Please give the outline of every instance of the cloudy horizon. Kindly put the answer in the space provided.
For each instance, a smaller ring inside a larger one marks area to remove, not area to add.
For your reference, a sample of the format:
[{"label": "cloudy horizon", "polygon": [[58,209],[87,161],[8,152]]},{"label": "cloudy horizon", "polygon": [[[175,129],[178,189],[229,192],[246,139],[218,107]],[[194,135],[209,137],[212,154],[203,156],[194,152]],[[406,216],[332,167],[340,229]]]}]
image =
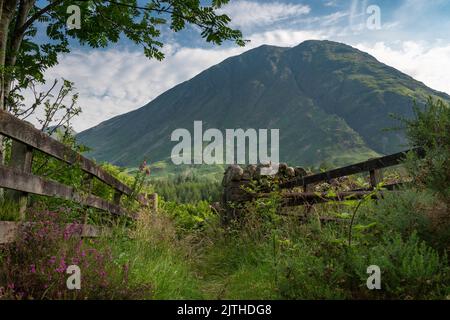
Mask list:
[{"label": "cloudy horizon", "polygon": [[[103,50],[74,47],[71,53],[61,56],[58,65],[46,72],[47,83],[62,78],[73,81],[80,95],[79,103],[84,112],[73,122],[75,131],[80,132],[115,116],[129,112],[145,105],[162,93],[178,84],[190,79],[199,73],[223,60],[264,44],[288,47],[293,47],[306,40],[328,40],[346,43],[372,55],[380,61],[397,69],[424,83],[433,89],[450,94],[450,37],[446,31],[449,27],[450,2],[442,0],[400,0],[394,4],[390,1],[349,0],[297,1],[270,1],[233,0],[221,10],[232,18],[232,26],[242,30],[245,38],[251,41],[246,47],[241,48],[229,43],[215,47],[204,43],[196,29],[191,27],[177,34],[163,33],[165,58],[162,62],[147,59],[139,48],[126,42]],[[380,28],[373,29],[367,26],[367,21],[371,16],[366,10],[375,4],[381,10]]]}]

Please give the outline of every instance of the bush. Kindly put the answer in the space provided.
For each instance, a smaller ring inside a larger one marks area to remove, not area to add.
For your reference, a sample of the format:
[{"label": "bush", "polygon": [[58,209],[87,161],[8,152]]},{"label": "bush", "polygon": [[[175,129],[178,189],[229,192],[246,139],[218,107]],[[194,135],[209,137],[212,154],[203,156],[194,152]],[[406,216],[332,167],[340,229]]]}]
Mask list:
[{"label": "bush", "polygon": [[282,266],[280,274],[279,288],[280,294],[283,299],[343,299],[348,297],[348,292],[345,291],[342,285],[347,277],[346,271],[344,269],[344,263],[326,256],[328,253],[324,250],[314,254],[308,247],[316,245],[311,243],[308,245],[302,245],[282,259]]},{"label": "bush", "polygon": [[[225,229],[216,228],[206,229],[201,242],[208,245],[203,249],[199,266],[204,279],[212,279],[209,289],[214,298],[237,299],[391,299],[443,299],[449,295],[450,272],[446,255],[431,246],[435,244],[435,233],[429,213],[434,210],[436,196],[429,192],[416,190],[405,190],[395,194],[389,194],[379,200],[369,200],[359,208],[361,213],[354,228],[354,242],[348,247],[348,223],[330,223],[317,228],[317,219],[312,217],[308,223],[302,224],[294,217],[284,217],[277,215],[276,197],[255,202],[246,208],[246,216],[237,224],[232,224]],[[371,265],[378,265],[382,272],[382,290],[370,290],[366,287],[367,269]],[[318,216],[329,214],[327,205],[313,208]]]},{"label": "bush", "polygon": [[180,204],[173,202],[169,202],[161,201],[161,209],[170,217],[171,217],[177,226],[178,230],[185,233],[191,231],[198,230],[202,230],[205,226],[208,220],[213,218],[213,213],[210,206],[208,202],[204,201],[200,201],[196,203],[188,204]]},{"label": "bush", "polygon": [[[381,242],[373,246],[361,246],[351,248],[347,257],[348,268],[357,276],[355,280],[360,283],[357,295],[364,297],[389,299],[444,299],[450,292],[449,282],[450,278],[450,269],[445,255],[441,257],[434,249],[430,247],[415,234],[405,239],[399,234],[384,235]],[[366,270],[369,265],[378,265],[381,270],[381,282],[382,290],[368,291],[365,287],[365,282],[368,276]]]},{"label": "bush", "polygon": [[372,202],[370,205],[365,207],[361,214],[360,221],[365,224],[374,224],[374,231],[372,234],[376,237],[370,241],[375,242],[379,240],[381,235],[390,234],[400,234],[405,240],[415,232],[423,240],[436,249],[444,252],[450,250],[450,217],[447,212],[447,207],[434,192],[427,189],[423,190],[413,188],[401,190],[395,193],[387,193],[382,200]]},{"label": "bush", "polygon": [[410,172],[415,178],[417,184],[420,184],[439,194],[446,203],[450,205],[450,107],[440,100],[435,100],[430,97],[427,102],[423,110],[416,105],[414,106],[415,120],[402,119],[405,126],[406,133],[413,147],[422,147],[425,151],[426,155],[424,159],[419,159],[411,154],[407,163]]},{"label": "bush", "polygon": [[[66,224],[62,213],[44,211],[30,213],[30,221],[21,226],[15,242],[7,245],[3,251],[0,269],[0,299],[102,299],[144,297],[148,296],[147,288],[130,288],[128,282],[128,270],[126,265],[117,267],[111,263],[113,258],[109,249],[98,251],[93,240],[81,240],[82,225],[74,223]],[[66,270],[69,265],[78,265],[81,270],[81,290],[68,290],[66,285],[67,277]]]},{"label": "bush", "polygon": [[378,235],[384,235],[393,233],[402,235],[405,239],[415,232],[424,239],[430,240],[431,232],[431,221],[428,213],[433,207],[436,201],[436,197],[429,192],[412,189],[407,189],[393,193],[385,193],[382,200],[375,201],[371,201],[369,205],[363,208],[361,213],[360,220],[365,224],[373,223]]}]

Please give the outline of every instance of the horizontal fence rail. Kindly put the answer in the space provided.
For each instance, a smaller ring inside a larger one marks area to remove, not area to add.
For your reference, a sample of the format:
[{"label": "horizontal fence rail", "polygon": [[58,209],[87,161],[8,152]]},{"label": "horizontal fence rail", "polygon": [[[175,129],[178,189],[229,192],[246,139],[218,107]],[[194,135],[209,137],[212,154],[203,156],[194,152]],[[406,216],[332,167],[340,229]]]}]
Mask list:
[{"label": "horizontal fence rail", "polygon": [[[372,198],[377,198],[383,195],[383,192],[390,191],[395,191],[403,184],[399,183],[395,184],[384,185],[382,190],[376,193],[372,190],[368,189],[353,190],[349,191],[336,192],[331,194],[331,196],[329,192],[294,192],[282,194],[281,205],[284,206],[297,206],[307,204],[316,204],[328,202],[336,202],[343,201],[358,200],[368,196]],[[270,197],[270,193],[261,193],[255,195],[254,198],[266,198]]]},{"label": "horizontal fence rail", "polygon": [[[106,211],[112,214],[136,218],[135,214],[130,213],[120,205],[122,196],[125,195],[134,198],[140,205],[147,206],[151,203],[147,196],[143,194],[135,195],[133,190],[90,160],[65,145],[33,127],[31,124],[17,118],[5,111],[0,110],[0,135],[13,140],[10,165],[0,165],[0,188],[8,189],[14,194],[13,199],[19,203],[21,220],[25,219],[25,212],[28,194],[58,198],[75,202],[82,205]],[[32,174],[33,150],[36,150],[70,165],[75,165],[89,176],[82,182],[89,188],[89,192],[80,192],[69,186]],[[112,202],[91,194],[93,177],[114,189],[114,196]],[[152,194],[153,211],[157,211],[157,194]]]},{"label": "horizontal fence rail", "polygon": [[[11,243],[15,241],[17,236],[20,232],[20,228],[31,223],[25,223],[10,221],[0,221],[0,245]],[[80,227],[76,235],[81,237],[88,238],[94,238],[102,236],[107,236],[111,234],[111,231],[107,228],[103,228],[95,226],[89,225],[80,225]],[[68,227],[71,225],[65,225]]]},{"label": "horizontal fence rail", "polygon": [[[330,202],[338,202],[363,199],[367,197],[375,199],[382,197],[389,192],[398,192],[399,188],[406,182],[400,182],[384,185],[378,191],[378,187],[383,180],[383,174],[382,169],[401,164],[405,160],[408,153],[413,152],[420,158],[425,157],[425,150],[419,147],[401,152],[377,158],[316,174],[308,175],[303,175],[299,169],[300,174],[296,177],[286,181],[282,172],[278,179],[282,182],[277,182],[279,193],[281,207],[306,206],[308,212],[312,205]],[[222,196],[223,214],[223,222],[226,223],[235,218],[242,216],[242,210],[246,210],[244,204],[259,199],[268,199],[274,191],[271,185],[260,185],[258,194],[250,192],[246,189],[252,182],[253,178],[249,168],[244,169],[237,167],[229,166],[226,171],[222,183],[224,187],[224,192]],[[323,182],[333,183],[333,179],[344,177],[362,173],[369,173],[369,187],[344,191],[322,192],[314,192],[314,186]],[[290,168],[290,172],[295,172],[294,168]],[[294,189],[301,186],[302,190]],[[329,221],[334,221],[337,219],[332,219]],[[258,183],[258,177],[255,182]],[[279,214],[283,215],[281,211]]]},{"label": "horizontal fence rail", "polygon": [[[17,118],[7,112],[0,110],[0,134],[24,144],[30,147],[71,165],[78,165],[85,172],[95,177],[106,184],[112,187],[119,192],[128,196],[132,196],[133,192],[131,188],[124,184],[101,168],[92,161],[74,151],[70,148],[33,127],[32,125]],[[145,196],[141,194],[135,199],[143,205],[147,205],[147,200]]]},{"label": "horizontal fence rail", "polygon": [[107,211],[113,214],[126,216],[129,214],[118,205],[109,202],[101,198],[88,194],[84,195],[77,192],[71,187],[27,173],[22,172],[18,170],[0,165],[0,187],[23,192],[44,196],[53,197],[76,202],[80,204],[106,211]]},{"label": "horizontal fence rail", "polygon": [[400,164],[405,159],[408,152],[413,152],[422,157],[425,151],[421,148],[416,148],[409,150],[377,158],[351,165],[316,174],[307,176],[295,178],[279,185],[280,189],[285,189],[297,187],[304,187],[311,184],[328,181],[333,179],[350,175],[378,170]]},{"label": "horizontal fence rail", "polygon": [[348,191],[344,192],[338,192],[334,195],[330,196],[327,192],[317,193],[312,192],[296,193],[292,193],[284,195],[282,199],[282,206],[297,206],[307,204],[316,204],[328,202],[336,202],[343,201],[358,200],[367,197],[373,198],[377,198],[383,194],[381,190],[378,195],[372,191]]}]

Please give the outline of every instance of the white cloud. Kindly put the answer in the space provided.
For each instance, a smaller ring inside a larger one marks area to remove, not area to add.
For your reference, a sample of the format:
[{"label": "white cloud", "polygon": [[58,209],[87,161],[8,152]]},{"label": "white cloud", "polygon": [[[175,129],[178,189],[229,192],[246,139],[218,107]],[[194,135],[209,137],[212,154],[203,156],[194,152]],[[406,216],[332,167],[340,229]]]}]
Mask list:
[{"label": "white cloud", "polygon": [[405,41],[398,46],[389,45],[384,42],[378,42],[374,44],[361,43],[356,46],[359,49],[369,53],[385,64],[392,66],[418,80],[423,82],[426,85],[434,89],[450,94],[450,73],[447,71],[450,70],[450,42],[444,43],[438,43],[432,46],[424,42]]},{"label": "white cloud", "polygon": [[311,10],[309,6],[301,4],[292,4],[277,2],[263,3],[259,3],[255,1],[250,1],[244,0],[242,1],[233,1],[224,7],[221,11],[229,16],[232,20],[232,25],[237,27],[246,28],[255,26],[268,25],[284,20],[302,15],[308,14]]},{"label": "white cloud", "polygon": [[281,29],[268,32],[254,34],[249,37],[251,41],[245,48],[235,47],[230,48],[218,47],[212,49],[188,48],[171,45],[165,46],[166,59],[161,62],[147,59],[142,52],[135,51],[111,49],[102,51],[98,50],[92,50],[85,52],[73,52],[59,58],[59,64],[46,73],[46,78],[50,84],[54,79],[65,78],[74,82],[77,90],[80,94],[79,103],[84,112],[73,122],[76,131],[81,131],[98,124],[117,115],[125,113],[141,107],[162,93],[176,85],[193,77],[202,71],[218,63],[231,56],[237,55],[263,44],[282,46],[294,46],[306,40],[326,38],[324,34],[317,32]]},{"label": "white cloud", "polygon": [[142,106],[159,95],[177,84],[187,80],[203,70],[219,62],[228,56],[240,53],[238,48],[218,51],[214,50],[181,48],[171,54],[162,62],[147,59],[141,52],[125,50],[121,51],[114,49],[103,51],[74,52],[60,58],[60,63],[45,74],[48,81],[62,77],[74,82],[77,90],[80,94],[79,103],[83,110],[83,114],[74,121],[74,126],[76,131],[84,130],[114,116],[125,113]]},{"label": "white cloud", "polygon": [[324,6],[329,7],[334,7],[338,5],[337,2],[337,0],[329,0],[331,1],[326,1],[324,4]]},{"label": "white cloud", "polygon": [[321,20],[319,20],[322,26],[328,26],[340,22],[341,19],[348,16],[350,14],[347,12],[341,11],[337,11],[337,12],[321,17],[318,18]]},{"label": "white cloud", "polygon": [[284,46],[288,47],[297,45],[306,40],[316,40],[325,39],[327,36],[325,32],[319,31],[312,31],[289,29],[276,29],[278,30],[269,31],[255,34],[250,37],[252,47],[259,46],[265,44],[279,46]]},{"label": "white cloud", "polygon": [[[431,43],[406,41],[397,43],[384,39],[378,42],[367,39],[363,42],[349,36],[341,29],[325,27],[351,14],[341,11],[322,17],[317,22],[323,26],[314,30],[301,30],[292,26],[276,29],[272,26],[270,31],[259,31],[246,37],[252,41],[245,48],[235,47],[217,47],[210,49],[181,47],[177,45],[165,45],[166,59],[161,62],[149,60],[139,51],[110,49],[102,51],[96,50],[73,52],[60,58],[60,63],[45,74],[49,84],[53,79],[63,77],[74,82],[80,95],[79,103],[84,113],[74,122],[75,130],[81,131],[113,117],[141,107],[165,91],[229,57],[264,44],[289,47],[311,39],[328,39],[349,43],[373,55],[381,61],[398,69],[425,83],[432,88],[450,93],[450,59],[450,41],[445,41]],[[284,4],[276,2],[268,4],[259,4],[249,1],[231,2],[229,7],[233,4],[243,6],[255,6],[245,10],[255,13],[244,24],[269,23],[290,14],[280,8],[288,8],[302,12],[309,11],[300,5]],[[358,1],[353,1],[353,19],[358,15]],[[257,10],[265,6],[272,9],[265,13]],[[319,17],[306,17],[307,20]]]},{"label": "white cloud", "polygon": [[[211,49],[178,47],[178,45],[169,45],[165,47],[166,59],[161,62],[149,60],[140,51],[110,49],[105,51],[93,50],[82,52],[73,52],[60,58],[60,63],[45,74],[50,83],[53,79],[63,77],[74,82],[80,95],[79,103],[84,113],[74,121],[75,130],[80,131],[98,124],[117,115],[137,109],[172,87],[195,76],[195,75],[227,58],[264,44],[283,46],[294,46],[306,40],[315,39],[340,39],[330,31],[310,31],[291,29],[277,29],[271,31],[255,33],[247,37],[252,41],[245,47],[216,47]],[[435,89],[450,93],[450,59],[450,42],[443,42],[431,44],[416,42],[399,42],[397,46],[386,42],[362,42],[348,41],[358,48],[371,54],[381,61],[396,68]]]}]

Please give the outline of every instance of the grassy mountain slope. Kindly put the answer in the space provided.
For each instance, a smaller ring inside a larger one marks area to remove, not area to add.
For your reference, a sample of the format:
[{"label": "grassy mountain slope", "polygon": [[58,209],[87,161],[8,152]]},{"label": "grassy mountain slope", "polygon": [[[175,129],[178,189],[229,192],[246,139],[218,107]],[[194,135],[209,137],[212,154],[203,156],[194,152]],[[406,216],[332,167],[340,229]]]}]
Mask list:
[{"label": "grassy mountain slope", "polygon": [[217,128],[221,130],[239,128],[280,128],[280,161],[299,165],[314,165],[325,162],[339,165],[405,149],[403,134],[382,130],[397,125],[388,114],[411,116],[413,99],[421,104],[429,94],[450,101],[450,96],[433,90],[397,70],[379,62],[372,56],[346,45],[328,41],[307,41],[293,48],[262,46],[235,57],[230,58],[164,93],[142,108],[107,121],[78,135],[80,141],[93,149],[89,156],[101,161],[106,160],[123,166],[135,166],[145,158],[155,161],[168,160],[175,142],[169,141],[173,129],[186,128],[193,133],[193,121],[203,120],[204,129]]}]

